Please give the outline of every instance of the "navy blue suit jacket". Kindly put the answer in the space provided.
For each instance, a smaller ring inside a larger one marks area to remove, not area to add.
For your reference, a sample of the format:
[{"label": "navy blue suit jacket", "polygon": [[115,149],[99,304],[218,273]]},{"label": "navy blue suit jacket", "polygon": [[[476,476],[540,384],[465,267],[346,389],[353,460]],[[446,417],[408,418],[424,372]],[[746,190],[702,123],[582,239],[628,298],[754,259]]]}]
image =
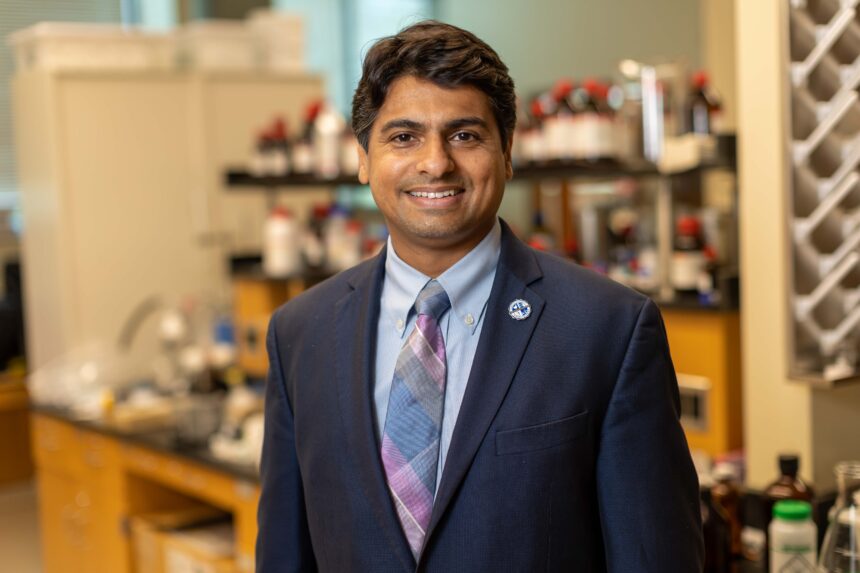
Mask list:
[{"label": "navy blue suit jacket", "polygon": [[[697,480],[679,420],[678,388],[659,311],[648,298],[559,258],[534,251],[519,241],[504,224],[501,253],[477,351],[440,483],[420,563],[414,561],[389,496],[379,454],[373,411],[375,339],[384,271],[384,253],[321,284],[284,305],[273,316],[268,333],[269,371],[256,564],[259,573],[304,572],[537,572],[690,573],[702,571],[703,554]],[[530,302],[532,315],[521,321],[511,319],[506,308],[516,298]]]}]

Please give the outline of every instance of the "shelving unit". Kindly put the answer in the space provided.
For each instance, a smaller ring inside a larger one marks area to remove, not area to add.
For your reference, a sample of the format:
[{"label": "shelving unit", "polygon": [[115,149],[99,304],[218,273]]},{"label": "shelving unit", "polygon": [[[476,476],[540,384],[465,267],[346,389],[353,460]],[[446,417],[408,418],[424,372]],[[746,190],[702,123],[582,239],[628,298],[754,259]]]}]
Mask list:
[{"label": "shelving unit", "polygon": [[789,47],[786,80],[791,106],[787,129],[791,182],[789,193],[790,273],[789,281],[792,327],[789,371],[790,377],[826,386],[860,377],[860,271],[860,179],[857,169],[860,164],[860,105],[857,88],[860,83],[860,23],[856,0],[791,0],[787,23]]},{"label": "shelving unit", "polygon": [[[546,180],[579,181],[627,178],[644,179],[653,179],[657,182],[656,215],[658,266],[660,274],[658,291],[652,295],[662,305],[672,305],[676,303],[676,294],[670,283],[669,269],[673,246],[674,184],[684,178],[716,170],[735,171],[734,150],[735,136],[722,137],[720,149],[728,150],[719,158],[689,169],[672,173],[663,173],[654,164],[646,162],[630,163],[608,162],[591,163],[583,161],[548,161],[540,164],[515,166],[513,180],[535,182]],[[295,188],[324,187],[359,184],[355,176],[340,176],[328,180],[305,174],[293,174],[281,176],[256,176],[245,170],[228,169],[224,175],[224,185],[232,191],[288,191]],[[723,309],[736,307],[733,301],[715,308]],[[680,305],[688,308],[702,305],[691,305],[681,300]]]}]

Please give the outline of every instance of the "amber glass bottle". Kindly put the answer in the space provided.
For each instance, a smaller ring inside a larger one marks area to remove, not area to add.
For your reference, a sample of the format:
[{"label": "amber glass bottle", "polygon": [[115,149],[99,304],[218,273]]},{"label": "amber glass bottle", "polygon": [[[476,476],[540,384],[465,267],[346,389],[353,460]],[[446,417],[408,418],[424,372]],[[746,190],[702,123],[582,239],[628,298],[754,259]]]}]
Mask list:
[{"label": "amber glass bottle", "polygon": [[734,469],[730,464],[716,464],[713,475],[716,483],[711,489],[711,498],[714,509],[720,516],[727,527],[728,544],[730,555],[729,560],[730,566],[729,570],[733,573],[738,570],[738,560],[741,554],[740,487],[736,480]]},{"label": "amber glass bottle", "polygon": [[812,488],[798,477],[799,465],[799,458],[795,455],[780,455],[779,458],[780,477],[766,488],[765,493],[766,497],[773,502],[785,499],[793,499],[811,502],[814,496]]}]

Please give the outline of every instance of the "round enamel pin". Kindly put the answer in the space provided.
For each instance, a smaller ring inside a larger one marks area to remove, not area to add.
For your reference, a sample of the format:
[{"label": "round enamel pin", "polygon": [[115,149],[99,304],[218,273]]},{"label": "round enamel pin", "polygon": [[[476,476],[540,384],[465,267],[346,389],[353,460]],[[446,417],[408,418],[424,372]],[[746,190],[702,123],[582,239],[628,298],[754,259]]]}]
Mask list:
[{"label": "round enamel pin", "polygon": [[526,301],[522,299],[517,299],[510,303],[508,309],[509,315],[516,320],[523,320],[529,317],[531,313],[531,305]]}]

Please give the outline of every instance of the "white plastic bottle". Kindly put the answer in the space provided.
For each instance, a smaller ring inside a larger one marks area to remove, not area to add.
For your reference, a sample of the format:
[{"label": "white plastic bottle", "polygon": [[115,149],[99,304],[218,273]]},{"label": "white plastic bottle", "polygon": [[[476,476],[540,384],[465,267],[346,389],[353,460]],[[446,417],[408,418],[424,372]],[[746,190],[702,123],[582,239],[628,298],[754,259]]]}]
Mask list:
[{"label": "white plastic bottle", "polygon": [[811,519],[811,506],[808,502],[796,500],[786,500],[775,503],[773,510],[773,519],[769,527],[770,553],[770,573],[782,573],[787,571],[799,573],[806,572],[814,573],[816,569],[817,539],[817,527]]},{"label": "white plastic bottle", "polygon": [[265,223],[264,228],[263,253],[263,270],[266,275],[276,277],[283,277],[299,273],[302,269],[301,246],[301,236],[299,225],[288,210],[280,205],[272,210]]},{"label": "white plastic bottle", "polygon": [[334,178],[340,173],[341,135],[345,126],[345,120],[336,110],[329,105],[324,105],[314,124],[314,135],[313,139],[315,168],[317,175],[323,178]]}]

